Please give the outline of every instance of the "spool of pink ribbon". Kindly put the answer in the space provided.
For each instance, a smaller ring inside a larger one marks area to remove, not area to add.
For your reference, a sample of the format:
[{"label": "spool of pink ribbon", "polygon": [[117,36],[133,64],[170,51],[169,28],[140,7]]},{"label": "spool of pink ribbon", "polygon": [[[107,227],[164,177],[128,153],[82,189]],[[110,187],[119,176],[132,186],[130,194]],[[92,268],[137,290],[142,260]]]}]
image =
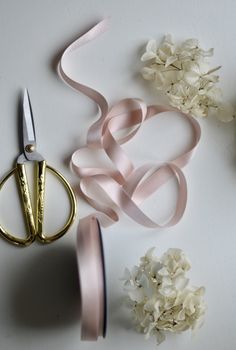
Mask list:
[{"label": "spool of pink ribbon", "polygon": [[[97,212],[80,220],[77,235],[77,253],[81,295],[82,324],[81,329],[81,339],[86,340],[96,340],[100,336],[105,336],[106,326],[106,294],[104,258],[99,220],[105,227],[119,220],[118,208],[120,209],[136,222],[146,227],[154,228],[174,225],[180,220],[185,210],[187,199],[187,185],[182,169],[190,161],[199,142],[201,133],[199,124],[195,119],[171,107],[156,105],[148,106],[140,99],[134,98],[122,100],[110,108],[104,96],[97,91],[74,80],[66,71],[72,52],[95,38],[107,29],[108,21],[104,19],[70,45],[63,53],[58,68],[59,75],[69,86],[91,98],[98,106],[100,110],[100,118],[92,124],[87,133],[87,144],[73,153],[71,160],[72,166],[75,172],[80,178],[80,190],[86,200],[95,208]],[[171,161],[153,164],[145,164],[136,168],[121,146],[133,138],[138,132],[145,121],[166,112],[178,112],[190,125],[193,131],[192,143],[186,151]],[[175,177],[178,188],[178,196],[173,214],[166,223],[160,224],[153,220],[140,209],[140,204],[156,191],[171,178]],[[87,149],[91,150],[98,149],[107,155],[113,165],[112,169],[99,166],[91,167],[84,167],[79,164],[83,152]],[[89,189],[95,185],[106,194],[108,200],[103,200],[99,197],[91,197]],[[114,136],[122,130],[122,137]],[[115,207],[109,206],[111,201]]]},{"label": "spool of pink ribbon", "polygon": [[81,339],[93,341],[97,340],[99,336],[105,337],[106,331],[106,315],[107,311],[106,292],[105,267],[103,248],[102,236],[98,220],[93,215],[80,220],[77,233],[77,256],[80,286],[81,304]]}]

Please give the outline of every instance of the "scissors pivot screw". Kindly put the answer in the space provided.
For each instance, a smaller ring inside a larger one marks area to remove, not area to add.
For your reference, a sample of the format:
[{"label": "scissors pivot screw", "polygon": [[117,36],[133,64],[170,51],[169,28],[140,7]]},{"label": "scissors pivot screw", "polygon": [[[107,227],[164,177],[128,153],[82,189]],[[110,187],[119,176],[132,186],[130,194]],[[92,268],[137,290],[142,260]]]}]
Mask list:
[{"label": "scissors pivot screw", "polygon": [[26,146],[25,149],[26,152],[31,153],[35,151],[35,146],[31,144],[30,144]]}]

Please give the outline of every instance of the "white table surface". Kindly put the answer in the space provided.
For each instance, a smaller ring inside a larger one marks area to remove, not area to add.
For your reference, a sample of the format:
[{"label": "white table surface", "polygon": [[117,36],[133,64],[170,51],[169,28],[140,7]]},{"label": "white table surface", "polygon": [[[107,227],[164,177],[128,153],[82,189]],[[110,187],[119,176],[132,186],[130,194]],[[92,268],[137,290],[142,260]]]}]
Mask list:
[{"label": "white table surface", "polygon": [[[175,227],[165,230],[149,230],[137,225],[123,215],[119,223],[103,231],[107,274],[109,312],[107,338],[94,343],[80,341],[79,295],[75,259],[75,236],[78,219],[94,210],[79,199],[79,211],[76,223],[67,235],[59,241],[49,246],[42,246],[36,243],[25,249],[16,248],[1,240],[0,246],[0,350],[31,349],[37,350],[113,349],[152,349],[156,347],[154,338],[147,341],[133,330],[121,301],[123,293],[119,279],[125,267],[132,267],[150,246],[156,246],[160,254],[170,247],[178,247],[185,251],[192,262],[191,279],[194,284],[206,286],[206,300],[208,307],[205,323],[193,339],[189,333],[169,338],[159,349],[204,350],[233,350],[236,346],[236,252],[235,216],[236,208],[236,158],[235,123],[225,124],[210,119],[200,121],[202,128],[202,138],[196,155],[184,171],[188,181],[189,195],[187,209],[181,222]],[[17,124],[19,95],[22,87],[28,86],[32,101],[38,138],[38,148],[50,164],[61,170],[76,187],[78,178],[70,172],[68,164],[70,156],[75,149],[83,144],[88,126],[95,118],[94,104],[84,96],[76,93],[62,83],[56,75],[56,64],[62,49],[81,33],[106,15],[111,17],[111,26],[108,32],[75,54],[71,64],[76,78],[102,92],[111,104],[125,97],[139,97],[150,103],[159,102],[157,94],[148,88],[138,74],[140,68],[139,57],[146,41],[150,38],[161,39],[164,34],[171,33],[178,40],[193,37],[198,38],[204,48],[215,47],[214,65],[222,64],[221,83],[226,98],[234,103],[236,78],[235,59],[236,54],[235,23],[236,2],[232,0],[219,1],[209,0],[156,1],[60,0],[56,1],[0,0],[0,41],[1,49],[0,72],[0,172],[2,177],[12,165],[18,153]],[[131,156],[141,163],[172,156],[175,149],[184,147],[189,138],[188,129],[181,120],[161,117],[146,124],[137,139],[126,148]],[[13,190],[9,196],[7,189],[0,193],[0,221],[11,226],[14,231],[22,232],[21,213],[13,182]],[[50,214],[47,219],[49,228],[59,224],[65,214],[63,192],[50,185]],[[163,193],[155,196],[146,207],[156,218],[164,197]]]}]

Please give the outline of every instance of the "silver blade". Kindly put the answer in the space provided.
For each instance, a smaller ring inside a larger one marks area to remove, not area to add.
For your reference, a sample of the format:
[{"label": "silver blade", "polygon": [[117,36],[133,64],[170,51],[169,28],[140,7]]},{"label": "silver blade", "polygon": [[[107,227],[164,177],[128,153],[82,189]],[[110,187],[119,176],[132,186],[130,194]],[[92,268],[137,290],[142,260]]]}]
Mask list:
[{"label": "silver blade", "polygon": [[23,103],[22,127],[23,141],[23,153],[20,154],[17,160],[17,164],[22,164],[27,161],[39,161],[37,162],[44,160],[44,159],[36,150],[36,140],[34,123],[31,105],[28,92],[27,89],[24,90]]},{"label": "silver blade", "polygon": [[32,145],[35,149],[36,147],[36,139],[34,123],[31,105],[30,102],[29,95],[27,89],[24,90],[23,105],[23,142],[24,148],[25,150],[27,146]]}]

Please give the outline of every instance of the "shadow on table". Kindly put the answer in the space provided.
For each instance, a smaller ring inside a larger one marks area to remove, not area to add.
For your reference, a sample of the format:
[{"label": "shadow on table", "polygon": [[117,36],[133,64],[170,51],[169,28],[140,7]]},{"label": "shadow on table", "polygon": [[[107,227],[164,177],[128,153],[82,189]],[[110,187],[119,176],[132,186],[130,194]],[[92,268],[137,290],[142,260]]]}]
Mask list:
[{"label": "shadow on table", "polygon": [[38,328],[53,328],[64,327],[79,322],[80,316],[80,294],[77,269],[77,263],[75,253],[72,247],[52,247],[41,252],[36,252],[34,256],[29,257],[28,264],[25,265],[20,277],[13,284],[11,300],[12,313],[15,323],[21,327]]}]

